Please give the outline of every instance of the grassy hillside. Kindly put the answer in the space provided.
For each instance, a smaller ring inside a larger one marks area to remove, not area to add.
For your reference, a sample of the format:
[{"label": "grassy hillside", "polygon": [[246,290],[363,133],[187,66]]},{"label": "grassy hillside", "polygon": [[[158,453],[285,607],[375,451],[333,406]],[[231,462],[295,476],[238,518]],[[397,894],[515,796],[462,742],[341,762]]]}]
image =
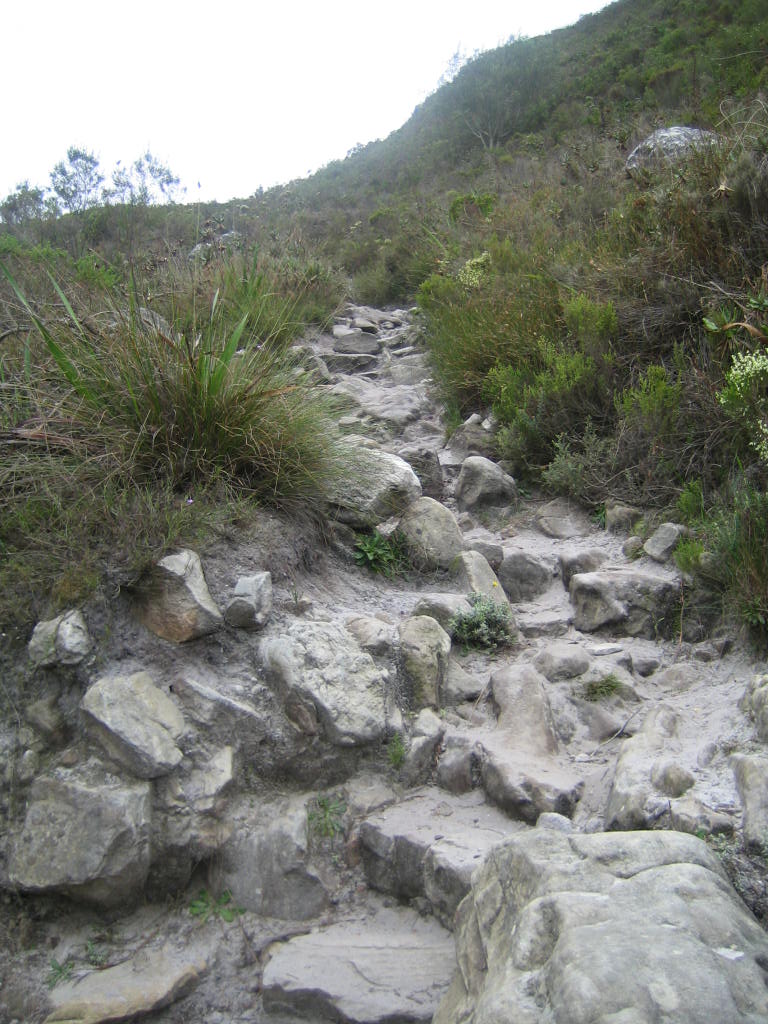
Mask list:
[{"label": "grassy hillside", "polygon": [[[679,556],[686,569],[705,571],[759,635],[768,633],[768,579],[766,575],[768,436],[768,264],[768,13],[758,0],[620,0],[572,27],[479,54],[424,102],[401,129],[300,181],[224,205],[155,206],[145,202],[101,202],[62,217],[33,192],[6,200],[0,252],[29,304],[26,308],[8,278],[2,280],[0,379],[5,390],[0,471],[8,499],[0,543],[12,576],[34,593],[39,565],[66,581],[65,563],[87,547],[87,533],[74,529],[60,468],[98,469],[82,437],[103,431],[96,402],[86,431],[81,378],[56,353],[88,353],[89,319],[116,304],[139,354],[152,342],[156,357],[174,352],[189,381],[222,381],[215,361],[201,368],[187,342],[206,330],[221,361],[240,322],[253,339],[275,338],[277,349],[308,320],[326,318],[344,293],[371,304],[418,302],[437,380],[454,421],[479,408],[492,408],[500,424],[499,454],[519,478],[601,508],[611,498],[687,519],[693,532]],[[116,487],[91,507],[145,506],[150,514],[132,516],[152,553],[179,536],[180,496],[189,489],[281,495],[267,465],[253,470],[242,453],[224,464],[209,456],[218,436],[207,415],[188,422],[209,432],[191,441],[175,432],[162,441],[163,460],[146,459],[125,421],[110,423],[109,478]],[[681,164],[630,181],[623,168],[630,149],[655,127],[682,123],[715,130],[720,141]],[[161,314],[182,342],[155,344],[134,316],[140,305]],[[133,426],[142,444],[168,399],[148,388]],[[46,475],[29,471],[33,442],[19,440],[29,423],[46,423]],[[68,409],[63,440],[51,447],[51,409]],[[310,496],[313,473],[285,487],[286,497]],[[210,241],[205,263],[187,261],[193,244]],[[50,589],[63,602],[78,589],[69,582]],[[45,271],[64,284],[69,311]],[[268,427],[274,408],[251,413]],[[211,411],[210,395],[199,390],[193,398]],[[108,552],[91,559],[95,578]],[[34,315],[45,329],[30,336]],[[220,497],[194,508],[221,507]]]}]

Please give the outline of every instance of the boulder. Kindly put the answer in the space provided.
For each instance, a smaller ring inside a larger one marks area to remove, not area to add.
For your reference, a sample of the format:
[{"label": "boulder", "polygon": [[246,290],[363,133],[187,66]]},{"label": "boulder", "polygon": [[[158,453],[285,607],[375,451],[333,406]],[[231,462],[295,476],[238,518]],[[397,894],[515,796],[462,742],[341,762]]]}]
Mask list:
[{"label": "boulder", "polygon": [[362,649],[372,655],[381,656],[394,655],[397,645],[397,631],[394,626],[376,617],[361,617],[350,618],[346,623],[346,629],[356,640]]},{"label": "boulder", "polygon": [[681,537],[687,533],[686,528],[680,524],[672,523],[662,523],[653,533],[643,545],[644,552],[655,561],[662,563],[667,562],[672,555]]},{"label": "boulder", "polygon": [[473,675],[464,668],[458,658],[452,655],[449,659],[443,687],[443,700],[446,705],[453,705],[477,699],[485,688],[485,682]]},{"label": "boulder", "polygon": [[418,385],[400,385],[386,389],[378,382],[359,377],[344,377],[332,388],[332,395],[345,400],[353,407],[357,406],[363,414],[380,423],[393,434],[401,434],[407,425],[420,417],[427,404],[422,387]]},{"label": "boulder", "polygon": [[535,522],[539,530],[546,536],[556,539],[569,539],[582,536],[588,533],[590,528],[584,516],[578,514],[578,509],[565,499],[555,499],[542,507],[536,515]]},{"label": "boulder", "polygon": [[584,674],[590,666],[592,660],[583,648],[576,644],[564,642],[556,642],[547,645],[536,657],[533,662],[534,667],[540,672],[551,682],[574,678]]},{"label": "boulder", "polygon": [[509,601],[498,578],[483,555],[476,551],[466,551],[459,555],[456,565],[456,571],[460,582],[467,594],[480,594],[490,599],[496,604],[509,608]]},{"label": "boulder", "polygon": [[680,604],[680,582],[666,574],[631,568],[617,568],[573,575],[570,584],[570,595],[574,610],[574,625],[580,631],[591,632],[610,625],[614,634],[643,637],[653,639],[669,634],[674,627]]},{"label": "boulder", "polygon": [[422,497],[413,502],[400,519],[399,529],[410,557],[417,566],[426,570],[433,569],[448,569],[453,567],[464,548],[463,536],[453,513],[442,504],[429,497]]},{"label": "boulder", "polygon": [[248,802],[230,811],[229,817],[234,826],[231,835],[219,850],[211,868],[213,888],[217,891],[230,890],[235,904],[261,915],[289,920],[305,920],[319,915],[329,907],[329,889],[319,870],[312,865],[309,848],[312,829],[306,796],[267,801],[253,808]]},{"label": "boulder", "polygon": [[220,611],[210,595],[204,576],[199,556],[194,551],[186,549],[162,558],[150,573],[145,577],[136,593],[136,609],[139,618],[145,626],[161,638],[178,643],[186,642],[214,632],[222,625],[223,619]]},{"label": "boulder", "polygon": [[346,442],[350,450],[350,464],[353,468],[351,473],[342,478],[331,481],[327,490],[328,503],[341,521],[356,527],[369,527],[403,511],[421,496],[421,486],[416,475],[408,464],[397,456],[375,447],[369,447],[363,442],[348,438]]},{"label": "boulder", "polygon": [[188,948],[181,950],[171,945],[152,950],[150,955],[138,954],[114,966],[92,971],[83,977],[57,985],[49,994],[55,1008],[46,1018],[44,1024],[106,1024],[110,1022],[130,1020],[161,1009],[188,994],[209,967],[208,958],[201,952]]},{"label": "boulder", "polygon": [[636,508],[617,502],[606,502],[605,509],[605,526],[607,531],[615,533],[628,533],[638,521],[642,519],[642,512]]},{"label": "boulder", "polygon": [[411,466],[420,481],[423,495],[438,500],[442,498],[444,489],[442,469],[438,458],[436,449],[428,443],[414,443],[398,448],[397,454]]},{"label": "boulder", "polygon": [[413,616],[428,616],[437,620],[447,632],[452,619],[456,616],[470,613],[472,609],[470,602],[464,595],[447,593],[423,594],[413,608]]},{"label": "boulder", "polygon": [[666,165],[678,163],[687,158],[692,151],[709,147],[717,143],[718,137],[716,133],[696,128],[681,126],[672,126],[654,131],[634,148],[627,158],[625,166],[627,173],[634,178],[641,177],[644,172],[657,169]]},{"label": "boulder", "polygon": [[280,1014],[282,1019],[296,1020],[298,1016],[343,1021],[347,1024],[393,1024],[397,1022],[430,1022],[439,1001],[447,989],[453,967],[453,937],[432,918],[420,918],[413,909],[376,907],[371,900],[371,908],[364,917],[343,921],[271,946],[263,976],[263,1005],[267,1014]]},{"label": "boulder", "polygon": [[376,355],[380,352],[382,347],[381,342],[377,339],[358,331],[352,331],[334,339],[333,347],[334,352],[342,354],[353,354]]},{"label": "boulder", "polygon": [[270,572],[261,572],[251,575],[239,577],[236,583],[233,597],[225,606],[224,617],[228,624],[243,629],[260,629],[265,625],[272,610],[272,580]]},{"label": "boulder", "polygon": [[402,666],[412,694],[412,706],[416,709],[428,707],[436,708],[440,706],[451,642],[450,637],[435,619],[428,616],[411,616],[400,628],[400,638]]},{"label": "boulder", "polygon": [[495,436],[490,424],[485,421],[477,414],[473,414],[456,430],[451,435],[446,447],[461,461],[468,455],[476,455],[491,459],[496,454],[495,447]]},{"label": "boulder", "polygon": [[354,746],[375,742],[385,735],[387,726],[386,707],[390,681],[388,672],[379,668],[343,626],[322,622],[294,622],[281,635],[264,639],[260,647],[261,658],[281,700],[286,714],[299,730],[309,735],[324,733],[328,741],[337,746]]},{"label": "boulder", "polygon": [[541,558],[524,551],[505,551],[504,557],[498,570],[498,578],[507,596],[512,603],[531,601],[546,591],[552,583],[554,577],[553,566]]},{"label": "boulder", "polygon": [[576,574],[592,572],[598,569],[608,558],[607,552],[599,548],[588,548],[584,549],[569,549],[562,552],[559,558],[562,582],[565,589],[569,588],[571,578]]},{"label": "boulder", "polygon": [[93,646],[84,618],[79,610],[74,609],[61,614],[54,619],[41,622],[36,625],[28,645],[28,653],[31,661],[38,667],[51,667],[55,665],[71,666],[79,664],[90,652]]},{"label": "boulder", "polygon": [[9,881],[23,891],[34,893],[58,893],[105,907],[111,907],[140,899],[150,863],[150,832],[151,792],[149,782],[124,782],[90,765],[78,770],[58,769],[51,775],[37,778],[31,787],[23,828],[13,843],[9,866]]},{"label": "boulder", "polygon": [[472,509],[510,505],[517,500],[517,488],[514,479],[497,464],[482,456],[469,456],[463,461],[456,485],[455,495],[458,506],[464,509]]},{"label": "boulder", "polygon": [[754,722],[757,735],[762,743],[768,743],[768,674],[760,674],[753,677],[738,705]]},{"label": "boulder", "polygon": [[[686,770],[678,766],[670,768],[674,755],[681,747],[677,735],[679,716],[667,705],[659,705],[650,711],[638,733],[624,741],[616,767],[605,815],[606,830],[631,830],[649,828],[658,823],[670,810],[670,794],[660,787],[669,785],[674,789],[679,789],[673,778]],[[685,785],[682,791],[690,787]]]},{"label": "boulder", "polygon": [[741,803],[743,808],[743,841],[747,848],[765,857],[768,844],[768,757],[755,754],[735,754],[730,758]]},{"label": "boulder", "polygon": [[755,1023],[768,1015],[768,991],[765,984],[768,938],[728,883],[717,858],[698,838],[674,832],[599,834],[562,834],[542,828],[515,835],[492,850],[472,880],[472,890],[457,912],[456,938],[458,967],[451,987],[433,1019],[436,1024],[497,1024],[501,1021],[531,1024],[547,1021],[559,1024],[635,1024],[655,1020],[671,1024]]},{"label": "boulder", "polygon": [[156,686],[149,674],[142,672],[127,676],[103,677],[89,688],[81,702],[88,728],[113,760],[138,778],[149,779],[164,775],[175,769],[182,759],[182,753],[176,744],[184,732],[184,718],[175,703]]}]

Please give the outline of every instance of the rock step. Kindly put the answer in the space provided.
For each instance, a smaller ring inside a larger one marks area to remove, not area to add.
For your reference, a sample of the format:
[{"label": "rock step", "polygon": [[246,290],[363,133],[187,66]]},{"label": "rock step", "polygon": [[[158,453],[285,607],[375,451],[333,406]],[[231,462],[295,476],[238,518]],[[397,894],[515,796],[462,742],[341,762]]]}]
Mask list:
[{"label": "rock step", "polygon": [[489,851],[508,836],[525,828],[522,823],[513,821],[500,811],[486,803],[479,790],[456,796],[434,787],[426,787],[415,792],[406,799],[368,818],[360,827],[360,840],[364,867],[368,884],[374,888],[402,898],[424,897],[428,900],[437,916],[450,927],[456,908],[469,889],[472,872],[481,864]]},{"label": "rock step", "polygon": [[286,1013],[314,1019],[318,1016],[358,1024],[385,1024],[430,1021],[449,985],[455,963],[453,936],[432,917],[422,918],[413,910],[401,907],[388,908],[372,898],[366,911],[356,918],[344,920],[272,947],[263,975],[263,1006],[268,1013]]}]

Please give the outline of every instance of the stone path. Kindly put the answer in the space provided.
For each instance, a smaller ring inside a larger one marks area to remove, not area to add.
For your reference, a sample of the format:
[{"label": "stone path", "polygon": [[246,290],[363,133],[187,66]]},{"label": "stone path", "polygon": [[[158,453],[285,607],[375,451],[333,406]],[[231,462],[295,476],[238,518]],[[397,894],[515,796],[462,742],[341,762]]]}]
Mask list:
[{"label": "stone path", "polygon": [[[335,494],[336,526],[322,569],[264,576],[242,542],[203,568],[186,554],[164,568],[163,599],[140,603],[141,621],[158,639],[125,653],[136,626],[121,625],[123,652],[91,679],[79,713],[80,732],[63,764],[31,782],[26,823],[10,848],[9,878],[22,891],[87,898],[103,909],[142,889],[158,896],[191,885],[182,901],[147,928],[142,909],[115,919],[111,942],[124,944],[126,961],[59,988],[35,1020],[107,1022],[139,1013],[154,1023],[252,1024],[296,1019],[353,1021],[526,1022],[756,1021],[768,1019],[768,943],[700,836],[749,836],[756,849],[768,824],[768,723],[766,666],[700,633],[669,554],[668,529],[646,543],[626,544],[629,530],[606,530],[568,502],[518,497],[514,482],[492,460],[492,424],[474,416],[446,442],[425,359],[407,313],[351,308],[331,332],[302,342],[303,364],[344,403],[342,421],[373,476]],[[509,608],[518,643],[492,652],[463,651],[450,641],[449,622],[477,591]],[[360,569],[353,560],[356,532],[376,525],[387,534],[399,528],[418,571],[390,579]],[[180,616],[172,596],[191,574],[201,587],[199,638],[177,644],[196,614],[186,589]],[[83,912],[54,949],[63,964],[93,922]],[[205,921],[191,919],[185,904],[203,883],[213,896]],[[56,664],[59,624],[39,634],[37,647]],[[91,840],[88,808],[111,826]],[[90,656],[84,622],[77,630],[77,659]],[[157,978],[164,957],[173,965],[165,990]],[[250,571],[232,590],[233,562]],[[131,807],[132,837],[118,826]],[[121,714],[108,701],[117,684]]]}]

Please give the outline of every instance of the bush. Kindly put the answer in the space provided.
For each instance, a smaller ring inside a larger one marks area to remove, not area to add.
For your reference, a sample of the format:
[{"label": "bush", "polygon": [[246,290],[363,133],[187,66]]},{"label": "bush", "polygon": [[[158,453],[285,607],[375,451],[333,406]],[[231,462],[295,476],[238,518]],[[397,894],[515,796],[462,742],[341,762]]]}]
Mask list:
[{"label": "bush", "polygon": [[473,609],[468,613],[459,613],[451,619],[448,631],[454,641],[468,647],[475,647],[488,650],[495,650],[499,647],[507,646],[515,642],[515,635],[508,605],[495,602],[493,598],[474,593],[469,599]]}]

